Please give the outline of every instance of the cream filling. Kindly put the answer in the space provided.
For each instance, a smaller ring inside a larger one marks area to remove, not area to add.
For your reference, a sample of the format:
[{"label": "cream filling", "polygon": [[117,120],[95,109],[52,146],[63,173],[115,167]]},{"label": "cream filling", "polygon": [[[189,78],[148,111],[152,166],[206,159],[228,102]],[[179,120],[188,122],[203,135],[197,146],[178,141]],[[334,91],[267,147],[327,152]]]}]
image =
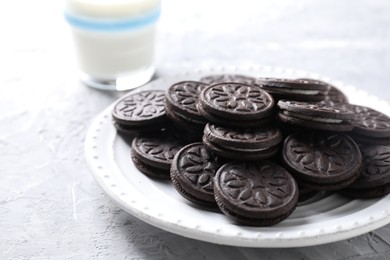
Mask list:
[{"label": "cream filling", "polygon": [[283,89],[283,93],[299,94],[310,95],[315,95],[319,93],[319,91],[317,90],[310,90],[294,89]]},{"label": "cream filling", "polygon": [[344,121],[340,119],[338,119],[326,118],[314,116],[309,116],[292,112],[287,111],[283,111],[282,113],[287,116],[293,117],[305,120],[310,120],[318,122],[327,123],[341,123]]}]

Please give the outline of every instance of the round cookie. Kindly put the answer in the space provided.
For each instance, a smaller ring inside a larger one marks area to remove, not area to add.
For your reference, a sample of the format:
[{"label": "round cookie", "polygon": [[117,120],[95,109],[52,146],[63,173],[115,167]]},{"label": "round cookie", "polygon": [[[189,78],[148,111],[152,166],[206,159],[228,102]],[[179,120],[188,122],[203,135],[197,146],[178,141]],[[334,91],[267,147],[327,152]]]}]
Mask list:
[{"label": "round cookie", "polygon": [[[169,173],[172,161],[175,155],[182,147],[188,143],[187,137],[170,129],[171,130],[157,132],[140,134],[133,139],[132,143],[131,156],[135,165],[140,171],[149,176],[164,179],[170,179]],[[158,175],[150,174],[158,168]]]},{"label": "round cookie", "polygon": [[205,127],[204,131],[204,135],[209,142],[215,143],[221,146],[226,147],[244,149],[258,149],[267,148],[279,144],[282,140],[282,135],[279,129],[275,127],[271,126],[267,126],[259,128],[249,128],[245,129],[235,128],[229,128],[209,123]]},{"label": "round cookie", "polygon": [[327,85],[328,89],[326,92],[326,96],[324,100],[323,99],[324,102],[329,104],[340,103],[349,103],[348,99],[344,93],[341,90],[334,86],[326,82],[320,80],[316,80],[307,78],[301,78],[297,80],[303,80],[316,82]]},{"label": "round cookie", "polygon": [[199,112],[197,108],[198,98],[202,89],[208,85],[201,82],[193,81],[182,81],[174,84],[167,89],[166,94],[166,104],[165,102],[167,116],[176,123],[189,129],[192,129],[192,127],[203,129],[207,122],[204,118]]},{"label": "round cookie", "polygon": [[194,203],[205,206],[217,206],[214,198],[213,179],[217,170],[221,165],[216,156],[209,152],[202,143],[192,143],[180,149],[175,156],[170,169],[170,176],[176,190],[185,198]]},{"label": "round cookie", "polygon": [[256,162],[231,162],[224,165],[218,170],[214,180],[214,193],[217,204],[223,213],[239,223],[252,226],[269,226],[277,224],[287,218],[294,210],[297,204],[298,198],[298,187],[293,177],[283,168],[274,163],[267,161],[258,161]]},{"label": "round cookie", "polygon": [[274,118],[272,117],[274,116],[268,116],[264,118],[257,120],[241,120],[229,119],[214,115],[207,112],[198,104],[198,109],[199,111],[208,121],[222,126],[240,128],[255,128],[264,126],[270,124]]},{"label": "round cookie", "polygon": [[261,128],[250,128],[246,129],[230,128],[215,125],[208,123],[204,129],[203,142],[206,147],[219,156],[236,160],[254,160],[270,158],[276,154],[279,149],[278,145],[282,140],[282,135],[279,129],[270,126]]},{"label": "round cookie", "polygon": [[353,133],[358,135],[376,138],[390,138],[390,117],[380,112],[370,108],[362,106],[349,104],[344,104],[345,108],[350,110],[355,114],[355,118],[353,122],[354,126]]},{"label": "round cookie", "polygon": [[352,183],[359,175],[363,167],[362,156],[359,148],[355,142],[349,137],[345,135],[336,133],[320,131],[309,130],[304,131],[288,136],[285,140],[282,153],[285,165],[290,169],[292,174],[297,178],[298,182],[302,182],[303,186],[318,190],[338,190],[346,187]]},{"label": "round cookie", "polygon": [[254,85],[259,87],[271,94],[275,100],[285,99],[289,100],[304,101],[309,101],[316,102],[321,101],[325,99],[328,88],[326,84],[321,83],[313,81],[303,80],[299,80],[276,78],[258,78],[254,83]]},{"label": "round cookie", "polygon": [[205,83],[209,85],[212,85],[220,83],[238,83],[251,84],[254,82],[255,78],[248,76],[237,74],[216,74],[212,75],[208,75],[201,78],[200,81]]},{"label": "round cookie", "polygon": [[364,164],[364,169],[360,176],[349,188],[367,188],[380,186],[384,184],[390,183],[390,146],[369,145],[371,146],[367,146],[359,147],[362,153]]},{"label": "round cookie", "polygon": [[147,90],[125,96],[116,103],[112,111],[112,116],[116,127],[118,131],[134,133],[143,131],[144,130],[158,130],[165,126],[168,122],[165,111],[165,95],[164,91],[158,90]]},{"label": "round cookie", "polygon": [[205,146],[211,151],[215,154],[221,157],[233,160],[240,160],[244,161],[253,160],[267,159],[276,155],[279,149],[277,145],[271,147],[255,149],[243,149],[235,148],[223,147],[217,144],[209,142],[204,135],[202,139]]},{"label": "round cookie", "polygon": [[343,132],[351,131],[354,127],[352,123],[355,115],[349,110],[336,104],[332,106],[322,103],[314,103],[294,101],[280,100],[277,104],[280,110],[278,114],[280,120],[287,123],[304,127],[325,130]]},{"label": "round cookie", "polygon": [[212,85],[205,88],[202,91],[199,98],[198,108],[202,115],[211,120],[215,117],[226,121],[233,120],[246,122],[257,121],[273,115],[275,102],[269,94],[257,87],[249,85],[237,83],[219,83],[221,84]]}]

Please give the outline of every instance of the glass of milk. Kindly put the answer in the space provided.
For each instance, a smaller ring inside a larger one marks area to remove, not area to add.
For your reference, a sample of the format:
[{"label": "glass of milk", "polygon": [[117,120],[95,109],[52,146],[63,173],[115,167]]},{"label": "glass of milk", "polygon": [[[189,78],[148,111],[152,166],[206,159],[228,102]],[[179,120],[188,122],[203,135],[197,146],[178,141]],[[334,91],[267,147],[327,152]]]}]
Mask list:
[{"label": "glass of milk", "polygon": [[109,90],[125,90],[134,88],[142,85],[150,80],[154,74],[155,27],[160,13],[160,0],[66,0],[64,16],[71,27],[81,73],[80,80],[90,87]]}]

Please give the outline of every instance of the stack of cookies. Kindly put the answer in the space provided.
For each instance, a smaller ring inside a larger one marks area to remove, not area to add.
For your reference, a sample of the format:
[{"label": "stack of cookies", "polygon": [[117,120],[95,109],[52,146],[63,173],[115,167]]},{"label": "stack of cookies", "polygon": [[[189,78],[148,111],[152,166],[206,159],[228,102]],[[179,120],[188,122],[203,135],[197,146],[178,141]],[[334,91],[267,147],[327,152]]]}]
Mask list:
[{"label": "stack of cookies", "polygon": [[319,191],[336,192],[352,198],[376,198],[390,193],[390,117],[367,107],[349,104],[347,98],[339,89],[324,82],[308,79],[255,78],[243,75],[208,75],[196,81],[183,81],[169,86],[166,92],[151,90],[128,95],[117,102],[112,112],[114,125],[120,134],[132,139],[131,157],[136,167],[148,177],[170,180],[178,192],[191,203],[207,207],[215,207],[237,223],[254,226],[270,226],[283,221],[294,211],[299,201],[308,200]]}]

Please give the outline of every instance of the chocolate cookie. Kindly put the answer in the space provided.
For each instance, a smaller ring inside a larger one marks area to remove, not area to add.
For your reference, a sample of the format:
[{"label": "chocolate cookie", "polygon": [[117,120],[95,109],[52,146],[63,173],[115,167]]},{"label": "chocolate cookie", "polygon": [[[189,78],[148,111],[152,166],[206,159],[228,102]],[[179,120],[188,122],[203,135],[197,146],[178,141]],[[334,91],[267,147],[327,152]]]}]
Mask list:
[{"label": "chocolate cookie", "polygon": [[353,128],[353,122],[355,115],[349,110],[337,104],[330,106],[323,103],[313,103],[293,101],[279,100],[278,105],[280,110],[278,114],[280,120],[286,123],[297,125],[302,127],[333,131],[343,132],[351,131]]},{"label": "chocolate cookie", "polygon": [[207,148],[219,156],[236,160],[252,160],[269,158],[276,154],[278,150],[278,145],[282,140],[282,135],[279,129],[270,126],[261,128],[250,128],[246,129],[234,128],[228,128],[208,123],[204,130],[203,142]]},{"label": "chocolate cookie", "polygon": [[212,85],[222,83],[238,83],[251,84],[254,82],[255,78],[243,75],[237,74],[214,74],[216,75],[211,75],[205,76],[200,79],[200,81],[205,83],[209,85]]},{"label": "chocolate cookie", "polygon": [[214,198],[213,179],[217,170],[221,165],[216,156],[209,152],[202,143],[193,143],[181,148],[175,156],[170,169],[170,176],[175,188],[182,196],[196,204],[207,206],[217,206]]},{"label": "chocolate cookie", "polygon": [[348,103],[348,99],[347,97],[341,90],[334,86],[328,83],[323,81],[306,78],[302,78],[297,80],[303,80],[316,82],[327,85],[328,89],[326,93],[325,99],[323,101],[327,103],[329,106],[329,104],[340,103]]},{"label": "chocolate cookie", "polygon": [[162,179],[169,179],[170,167],[175,154],[185,145],[189,142],[183,134],[170,130],[142,134],[135,137],[132,142],[131,156],[135,166],[143,173],[151,177]]},{"label": "chocolate cookie", "polygon": [[290,170],[299,183],[306,187],[316,190],[338,190],[346,187],[356,180],[360,173],[363,167],[362,158],[359,148],[355,142],[348,136],[341,134],[328,132],[308,130],[304,131],[288,136],[285,140],[283,148],[283,160],[285,164]]},{"label": "chocolate cookie", "polygon": [[358,179],[353,183],[346,189],[341,192],[348,196],[355,198],[371,198],[385,195],[390,193],[390,147],[386,146],[371,145],[371,146],[360,147],[363,157],[364,165],[364,169]]},{"label": "chocolate cookie", "polygon": [[259,87],[271,94],[275,100],[285,99],[288,100],[316,102],[321,101],[325,99],[328,88],[326,84],[321,83],[313,81],[303,80],[299,80],[276,78],[259,78],[255,81],[254,85]]},{"label": "chocolate cookie", "polygon": [[[237,83],[223,83],[209,86],[202,90],[199,100],[198,109],[202,115],[206,117],[210,121],[221,124],[221,120],[224,125],[231,125],[232,120],[243,123],[242,125],[238,124],[237,127],[247,127],[246,123],[251,123],[254,125],[263,125],[262,119],[270,117],[274,111],[274,102],[271,96],[260,88],[249,85]],[[215,117],[219,120],[214,120]]]},{"label": "chocolate cookie", "polygon": [[149,90],[128,95],[119,100],[114,106],[112,113],[114,124],[118,131],[125,133],[135,133],[143,131],[147,131],[158,130],[165,126],[168,122],[165,111],[165,95],[164,91],[158,90]]},{"label": "chocolate cookie", "polygon": [[277,224],[287,218],[294,210],[297,204],[298,198],[298,187],[293,177],[283,168],[269,161],[259,161],[255,162],[233,162],[225,164],[218,170],[214,180],[214,193],[217,204],[223,213],[230,217],[234,220],[245,225],[256,226],[269,226]]},{"label": "chocolate cookie", "polygon": [[353,137],[356,138],[364,143],[381,144],[386,145],[390,145],[390,117],[380,112],[370,108],[362,106],[348,104],[344,104],[344,108],[351,110],[355,115],[353,122],[354,128],[352,132]]},{"label": "chocolate cookie", "polygon": [[167,116],[174,122],[179,125],[187,129],[200,132],[201,133],[204,127],[207,122],[203,116],[199,112],[197,108],[198,98],[202,89],[208,85],[203,83],[195,81],[184,81],[175,84],[169,87],[166,93],[166,104],[165,102]]}]

